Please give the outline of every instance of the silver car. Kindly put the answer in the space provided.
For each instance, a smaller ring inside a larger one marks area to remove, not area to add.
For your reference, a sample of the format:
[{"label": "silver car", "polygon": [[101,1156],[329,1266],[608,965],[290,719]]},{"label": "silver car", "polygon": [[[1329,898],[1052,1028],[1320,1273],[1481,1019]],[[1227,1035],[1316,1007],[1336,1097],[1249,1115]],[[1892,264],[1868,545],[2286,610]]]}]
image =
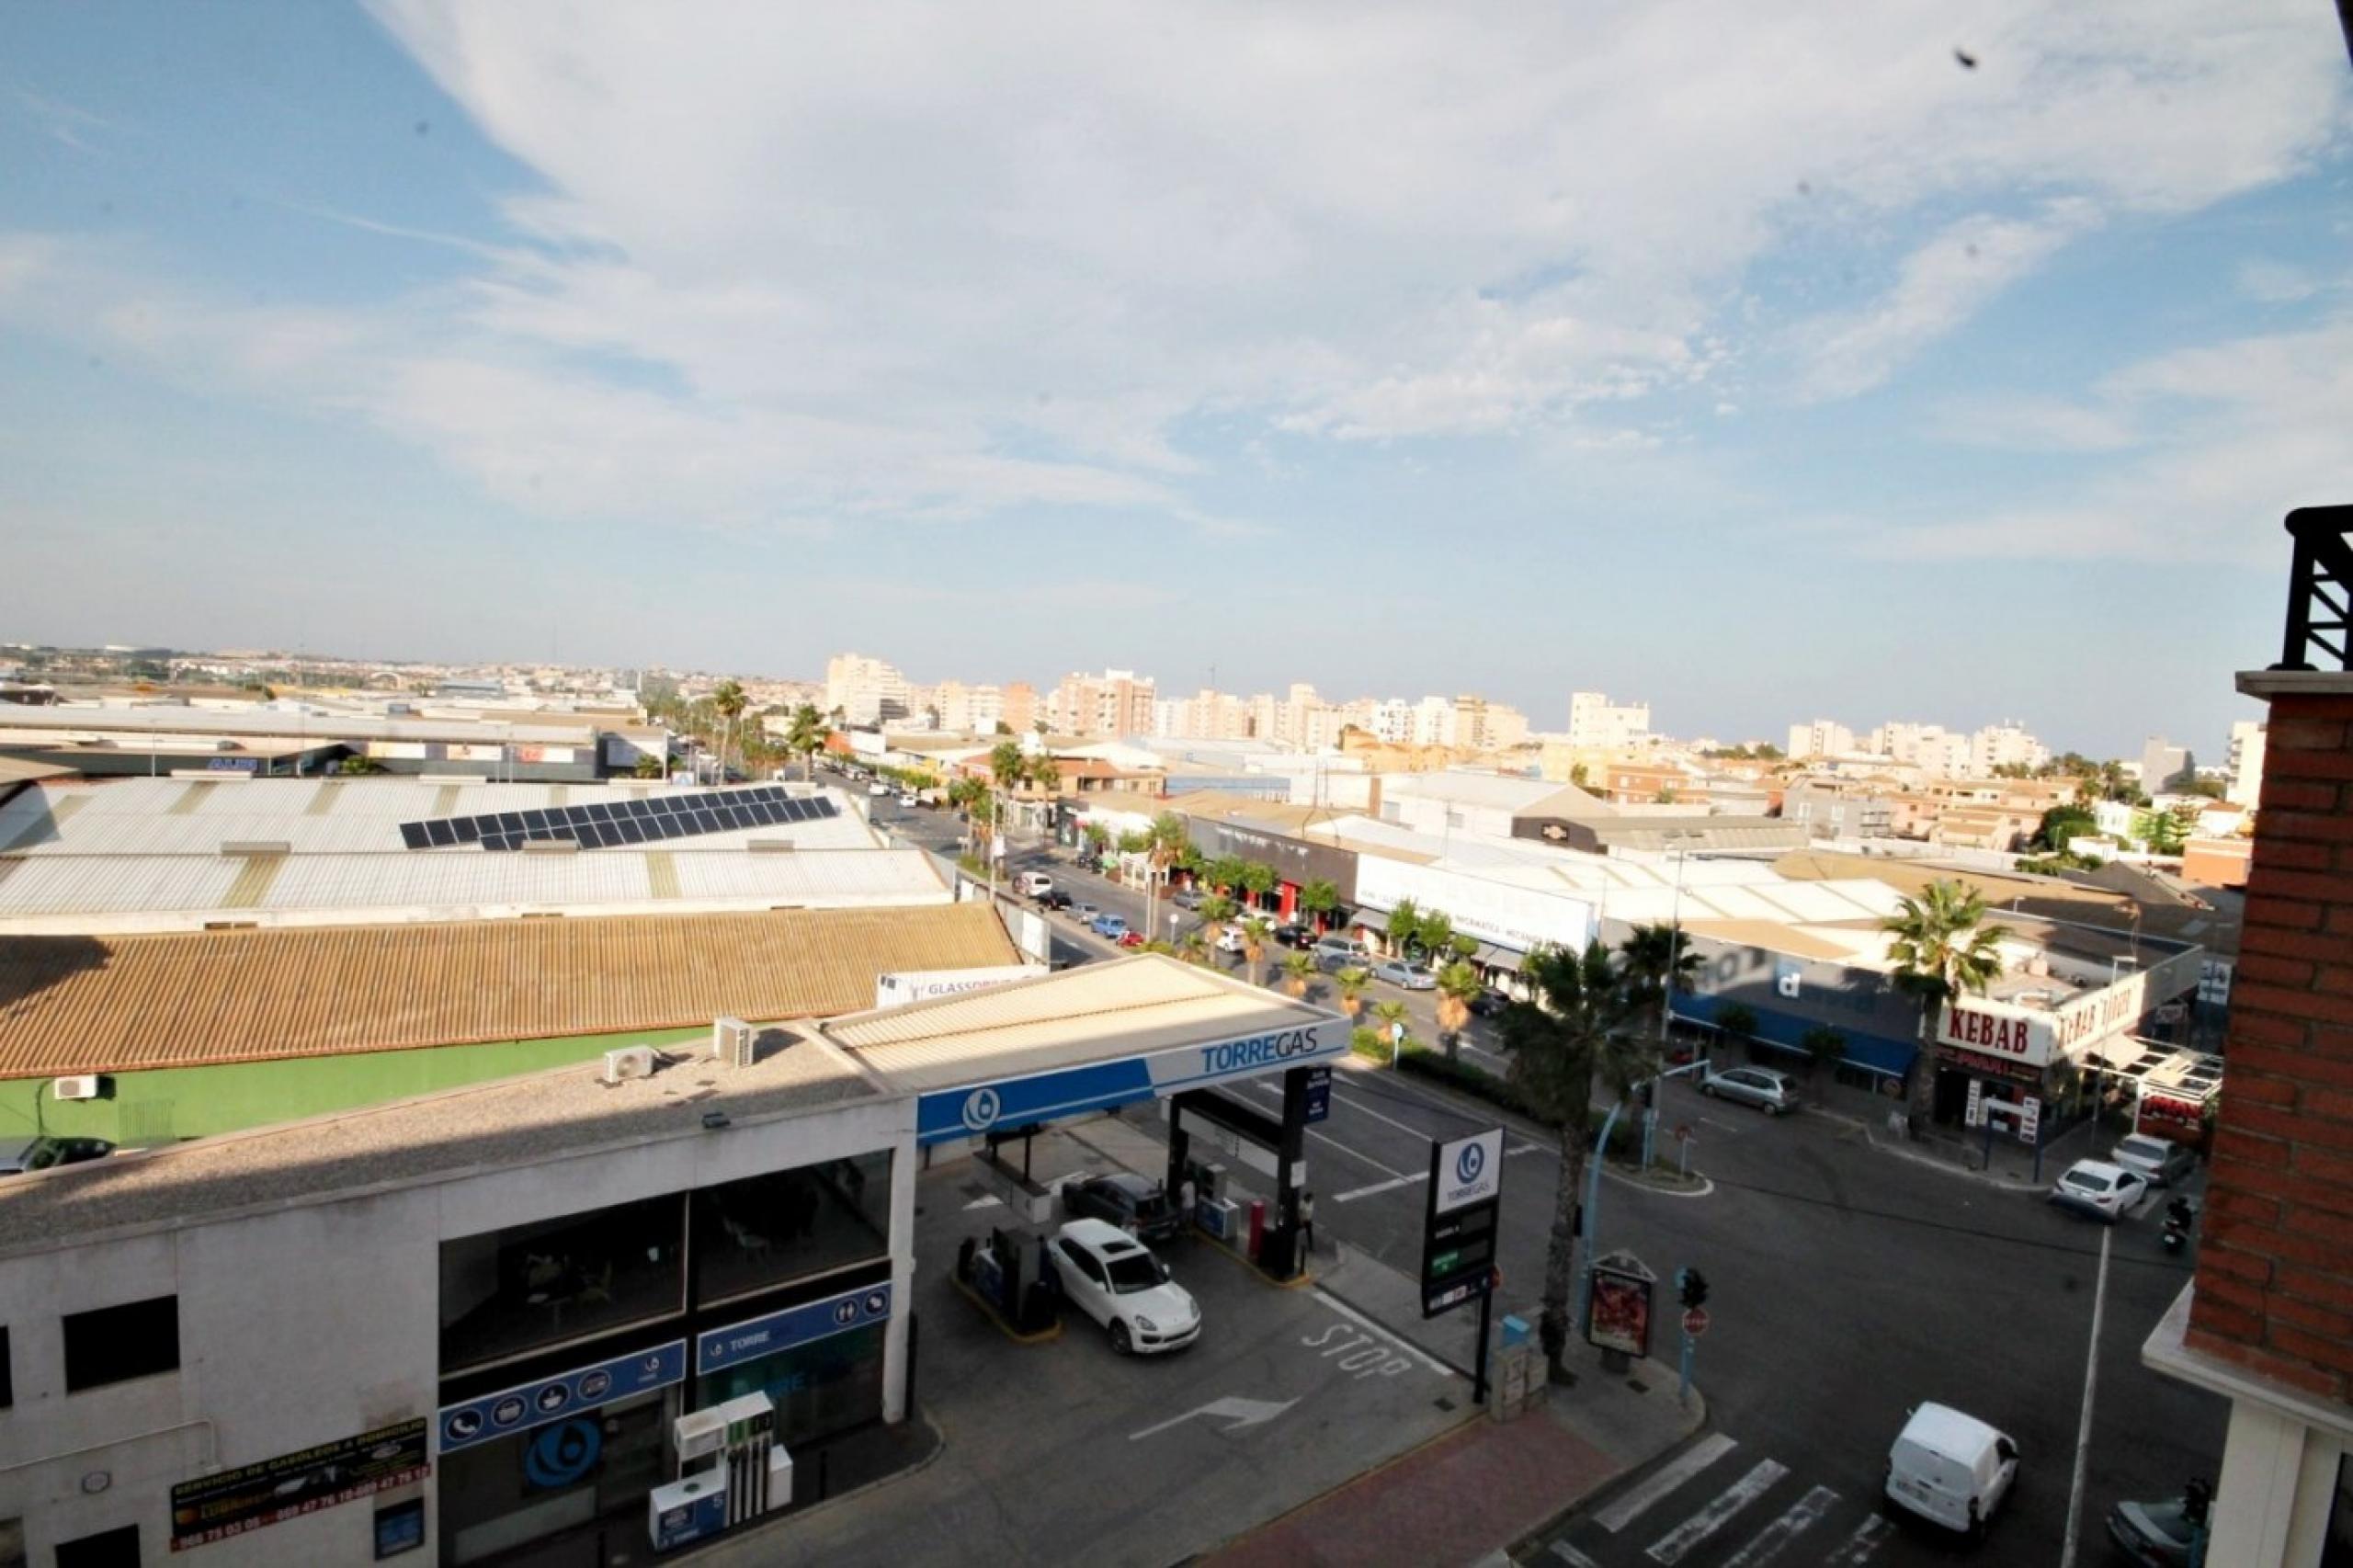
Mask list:
[{"label": "silver car", "polygon": [[2190,1148],[2176,1141],[2135,1132],[2119,1140],[2111,1153],[2111,1163],[2137,1174],[2153,1186],[2172,1186],[2188,1178],[2196,1170],[2196,1155]]},{"label": "silver car", "polygon": [[1800,1104],[1794,1081],[1786,1074],[1770,1068],[1742,1066],[1718,1072],[1711,1069],[1700,1078],[1699,1093],[1751,1105],[1771,1115],[1786,1114],[1797,1108]]},{"label": "silver car", "polygon": [[1436,989],[1436,979],[1430,971],[1400,960],[1379,960],[1370,965],[1370,973],[1374,979],[1411,991]]}]

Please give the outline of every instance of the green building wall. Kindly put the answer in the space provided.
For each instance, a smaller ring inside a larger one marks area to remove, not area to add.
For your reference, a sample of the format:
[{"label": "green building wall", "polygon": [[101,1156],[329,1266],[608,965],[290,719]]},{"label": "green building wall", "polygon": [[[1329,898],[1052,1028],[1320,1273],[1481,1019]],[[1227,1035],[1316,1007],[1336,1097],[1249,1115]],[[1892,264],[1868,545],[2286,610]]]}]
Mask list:
[{"label": "green building wall", "polygon": [[29,1136],[37,1132],[105,1138],[123,1146],[146,1146],[288,1121],[596,1059],[608,1048],[642,1044],[708,1043],[709,1028],[505,1041],[112,1074],[112,1098],[60,1103],[47,1077],[0,1081],[0,1137]]}]

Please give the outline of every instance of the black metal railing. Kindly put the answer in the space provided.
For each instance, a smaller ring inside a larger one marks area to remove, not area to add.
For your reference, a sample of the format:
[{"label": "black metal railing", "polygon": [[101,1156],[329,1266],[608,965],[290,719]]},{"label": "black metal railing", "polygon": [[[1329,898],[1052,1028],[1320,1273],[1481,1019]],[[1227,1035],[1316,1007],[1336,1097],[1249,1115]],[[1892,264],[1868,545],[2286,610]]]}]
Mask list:
[{"label": "black metal railing", "polygon": [[2284,525],[2295,542],[2282,656],[2273,669],[2287,671],[2353,670],[2353,506],[2298,508],[2288,515]]}]

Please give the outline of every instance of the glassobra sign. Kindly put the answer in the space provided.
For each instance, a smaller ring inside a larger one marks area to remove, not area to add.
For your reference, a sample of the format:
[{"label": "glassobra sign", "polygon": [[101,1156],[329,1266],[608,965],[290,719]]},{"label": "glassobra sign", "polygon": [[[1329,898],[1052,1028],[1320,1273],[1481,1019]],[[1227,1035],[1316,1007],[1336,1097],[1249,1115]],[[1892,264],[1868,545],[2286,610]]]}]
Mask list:
[{"label": "glassobra sign", "polygon": [[422,1479],[427,1474],[426,1424],[422,1417],[176,1485],[172,1490],[172,1550],[181,1551]]}]

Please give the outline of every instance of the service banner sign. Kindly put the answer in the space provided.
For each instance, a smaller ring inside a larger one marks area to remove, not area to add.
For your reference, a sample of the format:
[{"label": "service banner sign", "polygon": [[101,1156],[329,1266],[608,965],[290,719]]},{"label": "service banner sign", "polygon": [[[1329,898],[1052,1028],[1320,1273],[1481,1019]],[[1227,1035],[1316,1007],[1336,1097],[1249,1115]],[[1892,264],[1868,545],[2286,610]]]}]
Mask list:
[{"label": "service banner sign", "polygon": [[173,1551],[195,1548],[422,1479],[429,1472],[426,1421],[421,1416],[369,1432],[176,1485],[171,1490]]},{"label": "service banner sign", "polygon": [[1040,965],[1024,964],[938,971],[877,973],[874,1007],[879,1010],[998,986],[1020,980],[1037,978],[1051,971]]},{"label": "service banner sign", "polygon": [[1437,1164],[1438,1178],[1433,1199],[1435,1211],[1444,1214],[1477,1202],[1495,1199],[1499,1194],[1503,1147],[1503,1131],[1499,1128],[1440,1144]]},{"label": "service banner sign", "polygon": [[438,1451],[445,1454],[506,1437],[645,1392],[685,1381],[687,1367],[687,1344],[677,1340],[442,1408],[438,1415]]},{"label": "service banner sign", "polygon": [[1425,1319],[1490,1295],[1495,1284],[1495,1243],[1499,1216],[1503,1133],[1496,1128],[1452,1141],[1431,1143],[1431,1168],[1426,1205],[1420,1286]]}]

